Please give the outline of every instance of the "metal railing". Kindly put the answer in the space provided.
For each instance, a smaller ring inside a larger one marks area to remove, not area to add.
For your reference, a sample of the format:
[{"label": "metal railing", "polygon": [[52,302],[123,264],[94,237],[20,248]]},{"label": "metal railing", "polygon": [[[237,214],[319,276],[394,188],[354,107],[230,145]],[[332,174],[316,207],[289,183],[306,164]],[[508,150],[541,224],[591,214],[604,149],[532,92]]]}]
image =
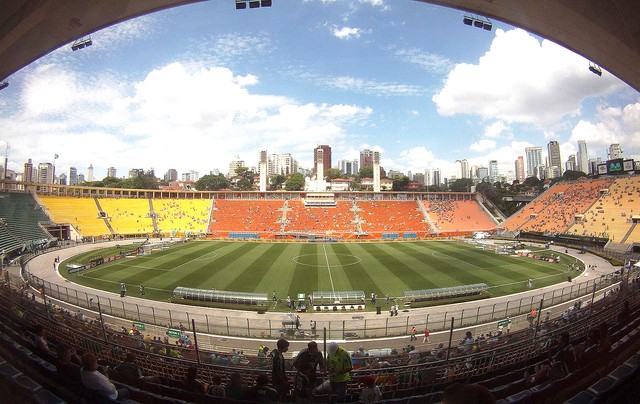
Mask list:
[{"label": "metal railing", "polygon": [[[26,271],[23,274],[30,284],[37,289],[43,287],[47,296],[79,307],[97,312],[99,304],[102,314],[161,327],[177,327],[180,323],[187,324],[194,322],[198,332],[228,336],[256,338],[306,338],[315,336],[315,330],[327,329],[329,339],[354,339],[387,337],[407,335],[413,325],[424,325],[434,332],[450,329],[449,319],[455,318],[455,327],[464,327],[490,324],[510,317],[512,318],[530,313],[533,309],[540,310],[587,296],[593,301],[600,298],[607,293],[607,288],[620,282],[621,275],[617,273],[608,274],[579,283],[573,282],[561,288],[546,292],[485,305],[478,304],[474,308],[438,310],[425,314],[426,310],[403,310],[399,315],[389,316],[384,312],[374,318],[367,318],[360,312],[354,312],[352,317],[337,320],[329,314],[319,313],[314,316],[314,327],[302,323],[299,329],[274,318],[274,314],[266,315],[262,318],[250,318],[243,316],[241,311],[229,311],[229,315],[206,314],[190,311],[188,306],[167,309],[154,307],[152,301],[147,305],[128,302],[122,299],[107,298],[63,285],[46,281]],[[285,313],[281,313],[281,317],[285,318]]]}]

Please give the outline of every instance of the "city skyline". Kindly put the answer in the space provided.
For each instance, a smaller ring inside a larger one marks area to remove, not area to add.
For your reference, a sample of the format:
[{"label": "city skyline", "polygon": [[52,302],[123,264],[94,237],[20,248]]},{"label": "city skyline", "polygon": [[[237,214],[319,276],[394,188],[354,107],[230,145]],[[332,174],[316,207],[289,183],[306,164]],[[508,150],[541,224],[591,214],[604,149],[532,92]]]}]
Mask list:
[{"label": "city skyline", "polygon": [[627,158],[640,155],[640,100],[637,92],[605,71],[601,78],[588,71],[588,61],[553,43],[495,20],[492,32],[463,26],[461,11],[410,1],[363,0],[358,2],[309,0],[302,2],[275,2],[271,8],[238,11],[225,2],[206,2],[166,10],[109,27],[92,34],[93,46],[74,52],[64,46],[7,78],[12,84],[0,92],[0,147],[10,144],[8,168],[18,172],[28,158],[44,163],[58,153],[56,172],[67,172],[71,166],[85,172],[88,163],[93,163],[97,179],[104,178],[109,167],[126,174],[133,164],[164,174],[170,167],[182,172],[224,170],[235,156],[252,162],[260,150],[292,154],[303,167],[313,168],[313,147],[326,143],[333,147],[333,161],[357,161],[361,149],[380,150],[384,169],[408,173],[439,169],[443,179],[455,175],[455,160],[467,160],[470,166],[486,165],[494,159],[500,172],[514,171],[514,162],[526,147],[545,147],[550,140],[557,140],[564,165],[570,155],[579,155],[577,141],[584,138],[589,144],[587,159],[603,156],[609,144],[623,144]]},{"label": "city skyline", "polygon": [[[547,155],[543,154],[544,147],[539,146],[527,147],[522,154],[517,157],[511,170],[504,172],[499,169],[497,160],[488,160],[488,164],[470,165],[468,159],[455,160],[456,173],[450,176],[441,176],[439,167],[420,169],[416,172],[381,168],[388,172],[388,178],[395,178],[402,174],[415,181],[428,185],[440,184],[458,179],[488,180],[492,183],[500,180],[508,182],[521,181],[533,175],[540,179],[550,179],[561,177],[563,172],[568,170],[581,171],[588,175],[596,175],[596,165],[609,159],[627,158],[624,154],[622,147],[619,143],[609,145],[606,155],[588,159],[583,163],[587,170],[579,170],[575,155],[569,155],[565,161],[560,158],[558,141],[551,140],[547,145]],[[93,164],[87,167],[86,181],[101,180],[107,177],[128,178],[152,171],[156,178],[169,182],[178,180],[195,182],[203,175],[212,174],[217,175],[221,173],[218,169],[213,169],[206,173],[201,173],[195,170],[179,171],[171,167],[164,174],[156,173],[154,169],[132,168],[127,171],[129,175],[117,177],[115,167],[110,165],[105,176],[94,177]],[[268,175],[282,174],[287,175],[297,171],[311,177],[315,176],[315,167],[298,167],[298,161],[289,153],[270,153],[265,149],[261,154],[265,153]],[[85,181],[84,172],[79,172],[77,167],[71,167],[66,171],[54,176],[56,166],[47,162],[38,162],[36,171],[30,175],[35,182],[50,183],[56,178],[65,179],[65,185],[76,185]],[[350,167],[363,168],[371,165],[374,151],[367,149],[359,151],[360,160],[340,160],[332,163],[330,159],[322,159],[326,168],[329,163],[332,168],[339,169],[348,176],[358,174]],[[232,171],[240,167],[246,167],[259,175],[259,157],[253,165],[236,156],[229,164],[228,177],[232,177]],[[586,141],[578,140],[578,155],[586,155],[588,147]],[[12,172],[18,175],[30,172],[33,163],[31,158],[23,166],[23,173]],[[331,145],[319,145],[314,148],[314,155],[319,150],[331,152]],[[343,169],[348,166],[352,171]],[[422,179],[416,181],[416,176]],[[59,154],[55,154],[56,160]]]}]

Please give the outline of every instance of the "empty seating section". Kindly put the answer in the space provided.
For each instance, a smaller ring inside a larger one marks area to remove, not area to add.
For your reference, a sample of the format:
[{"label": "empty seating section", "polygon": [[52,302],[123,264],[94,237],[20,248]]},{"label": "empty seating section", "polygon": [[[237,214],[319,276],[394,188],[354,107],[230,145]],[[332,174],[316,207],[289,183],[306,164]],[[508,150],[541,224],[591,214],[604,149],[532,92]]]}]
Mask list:
[{"label": "empty seating section", "polygon": [[[568,234],[575,235],[607,238],[620,244],[632,225],[632,216],[640,216],[640,176],[618,178],[608,187],[603,187],[602,190],[608,189],[589,210],[584,213],[584,218],[576,223],[568,230]],[[638,230],[634,228],[635,238],[629,237],[627,241],[638,240]]]},{"label": "empty seating section", "polygon": [[40,195],[39,198],[40,202],[44,205],[52,221],[59,224],[71,224],[82,236],[99,236],[111,234],[104,221],[99,215],[99,211],[95,202],[92,198],[84,198]]},{"label": "empty seating section", "polygon": [[174,236],[182,236],[188,233],[206,233],[211,209],[212,200],[208,199],[154,199],[152,202],[157,224],[157,231],[164,234],[170,234]]},{"label": "empty seating section", "polygon": [[415,200],[399,201],[357,201],[357,205],[361,210],[357,213],[362,221],[362,227],[363,231],[372,233],[383,232],[393,232],[410,231],[429,232],[430,228],[428,223],[419,208],[418,204]]},{"label": "empty seating section", "polygon": [[537,212],[537,217],[521,226],[519,230],[528,231],[559,233],[564,233],[574,222],[576,215],[583,214],[598,198],[602,189],[608,188],[612,181],[611,179],[601,179],[597,180],[582,181],[566,184],[562,191],[556,190],[548,200],[548,204]]},{"label": "empty seating section", "polygon": [[0,243],[6,251],[12,250],[24,244],[29,245],[33,242],[39,242],[50,239],[51,235],[38,224],[51,221],[37,203],[31,194],[15,193],[0,193],[0,217],[3,221],[0,225],[3,229],[0,233]]},{"label": "empty seating section", "polygon": [[467,233],[473,231],[491,231],[495,229],[496,224],[482,208],[476,200],[431,200],[422,202],[426,210],[436,227],[437,233]]},{"label": "empty seating section", "polygon": [[355,216],[352,210],[352,203],[349,201],[336,201],[336,207],[305,207],[301,200],[292,200],[288,202],[288,207],[284,229],[286,231],[323,232],[352,233],[356,231],[356,226],[354,222]]},{"label": "empty seating section", "polygon": [[149,199],[117,198],[100,198],[99,201],[102,210],[106,213],[111,226],[116,234],[148,234],[154,232],[153,223],[150,213]]},{"label": "empty seating section", "polygon": [[213,207],[209,229],[210,232],[227,232],[232,231],[245,232],[263,232],[272,233],[280,231],[280,222],[282,214],[281,209],[284,204],[284,200],[237,200],[215,199],[213,203]]}]

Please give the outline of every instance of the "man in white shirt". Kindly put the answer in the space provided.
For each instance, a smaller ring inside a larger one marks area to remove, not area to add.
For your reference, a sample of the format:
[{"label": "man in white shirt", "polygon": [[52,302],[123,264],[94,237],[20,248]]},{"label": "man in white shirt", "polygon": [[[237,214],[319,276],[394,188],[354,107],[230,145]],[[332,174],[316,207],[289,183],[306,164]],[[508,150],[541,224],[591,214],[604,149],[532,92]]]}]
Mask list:
[{"label": "man in white shirt", "polygon": [[117,389],[113,383],[111,383],[108,377],[98,371],[98,363],[97,358],[92,352],[87,352],[82,357],[82,362],[83,366],[80,372],[81,380],[82,384],[87,388],[96,392],[110,399],[120,401],[125,401],[129,396],[129,391],[125,388]]}]

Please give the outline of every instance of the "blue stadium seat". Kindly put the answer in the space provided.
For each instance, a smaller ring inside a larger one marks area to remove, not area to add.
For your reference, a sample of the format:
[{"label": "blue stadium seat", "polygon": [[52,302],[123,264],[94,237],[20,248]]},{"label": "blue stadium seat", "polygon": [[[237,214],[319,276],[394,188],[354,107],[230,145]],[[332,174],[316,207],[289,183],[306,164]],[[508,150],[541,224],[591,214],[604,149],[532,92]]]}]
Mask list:
[{"label": "blue stadium seat", "polygon": [[588,392],[589,391],[594,394],[597,399],[599,399],[607,395],[616,385],[616,380],[608,376],[605,376],[596,382],[588,388]]},{"label": "blue stadium seat", "polygon": [[589,404],[594,403],[596,402],[596,398],[594,394],[587,390],[584,390],[574,396],[565,402],[564,404]]},{"label": "blue stadium seat", "polygon": [[41,390],[34,394],[32,398],[36,404],[64,404],[67,402],[50,391],[45,389],[46,390]]}]

